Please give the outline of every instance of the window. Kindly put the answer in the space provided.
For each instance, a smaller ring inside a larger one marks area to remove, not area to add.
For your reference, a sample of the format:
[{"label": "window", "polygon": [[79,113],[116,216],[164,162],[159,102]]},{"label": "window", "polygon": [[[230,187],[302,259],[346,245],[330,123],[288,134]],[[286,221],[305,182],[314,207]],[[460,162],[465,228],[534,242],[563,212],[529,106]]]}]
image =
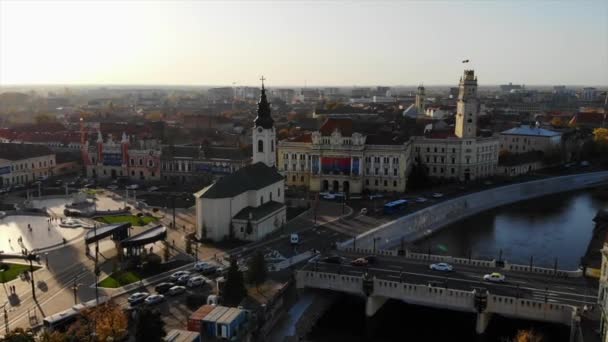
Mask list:
[{"label": "window", "polygon": [[430,152],[430,147],[427,147],[426,151],[427,149],[427,152]]},{"label": "window", "polygon": [[277,197],[280,198],[281,194],[281,190],[279,187],[277,190]]},{"label": "window", "polygon": [[287,171],[288,169],[288,164],[284,164],[284,166],[283,170]]},{"label": "window", "polygon": [[365,183],[368,187],[369,185],[369,181],[370,180],[366,179]]},{"label": "window", "polygon": [[140,166],[143,166],[143,159],[139,158],[138,161]]},{"label": "window", "polygon": [[378,175],[379,173],[379,168],[375,168],[375,175]]},{"label": "window", "polygon": [[258,142],[258,146],[257,150],[259,153],[263,153],[264,148],[263,145],[264,145],[262,140],[259,140]]},{"label": "window", "polygon": [[385,187],[389,185],[388,184],[387,180],[384,180],[384,185]]},{"label": "window", "polygon": [[271,140],[271,152],[274,152],[274,140]]},{"label": "window", "polygon": [[388,174],[388,169],[385,168],[384,171],[384,175],[387,176]]},{"label": "window", "polygon": [[296,181],[296,177],[294,174],[292,177],[292,182],[295,182]]},{"label": "window", "polygon": [[133,171],[131,171],[131,176],[134,176],[135,174],[135,172]]},{"label": "window", "polygon": [[303,182],[304,182],[304,178],[303,174],[300,178],[300,181]]},{"label": "window", "polygon": [[269,201],[272,201],[272,192],[270,192],[269,195]]},{"label": "window", "polygon": [[456,149],[454,148],[452,148],[452,153],[456,153]]},{"label": "window", "polygon": [[436,173],[436,168],[434,165],[432,171],[433,169],[433,173]]},{"label": "window", "polygon": [[374,184],[376,185],[374,186],[378,186],[378,180],[375,180]]},{"label": "window", "polygon": [[264,198],[262,195],[260,198],[260,204],[261,206],[264,202]]},{"label": "window", "polygon": [[393,181],[393,187],[397,187],[397,181]]},{"label": "window", "polygon": [[284,154],[284,159],[289,159],[289,154],[287,153]]},{"label": "window", "polygon": [[397,176],[398,169],[397,171],[396,167],[393,171],[394,171],[393,174],[395,176]]},{"label": "window", "polygon": [[429,156],[426,156],[426,162],[429,163]]},{"label": "window", "polygon": [[437,147],[434,147],[434,152],[437,153]]}]

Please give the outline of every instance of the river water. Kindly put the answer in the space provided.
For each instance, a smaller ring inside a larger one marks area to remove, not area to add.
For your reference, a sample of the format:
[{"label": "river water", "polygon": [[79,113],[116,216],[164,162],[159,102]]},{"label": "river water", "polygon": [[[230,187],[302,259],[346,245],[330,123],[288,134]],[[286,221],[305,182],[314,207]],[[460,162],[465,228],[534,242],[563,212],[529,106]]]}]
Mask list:
[{"label": "river water", "polygon": [[[531,255],[534,265],[554,267],[556,260],[559,268],[566,269],[577,268],[590,240],[594,225],[592,219],[600,208],[608,208],[608,201],[596,198],[588,190],[548,196],[501,207],[479,214],[446,227],[434,235],[415,244],[413,248],[421,252],[467,257],[499,258],[502,250],[502,259],[514,263],[529,264]],[[364,300],[351,296],[345,296],[334,304],[319,321],[308,336],[310,340],[317,342],[342,341],[485,341],[502,341],[506,338],[512,338],[518,330],[532,328],[544,335],[544,341],[568,341],[569,328],[561,325],[515,320],[494,316],[484,336],[475,335],[475,316],[468,314],[415,306],[396,301],[390,301],[371,319],[365,319]]]}]

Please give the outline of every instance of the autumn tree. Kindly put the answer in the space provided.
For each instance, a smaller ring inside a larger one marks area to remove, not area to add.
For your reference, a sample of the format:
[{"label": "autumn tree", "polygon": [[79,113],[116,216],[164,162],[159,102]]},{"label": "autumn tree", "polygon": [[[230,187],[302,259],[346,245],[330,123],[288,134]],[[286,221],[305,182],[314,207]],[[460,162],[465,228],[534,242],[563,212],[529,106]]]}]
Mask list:
[{"label": "autumn tree", "polygon": [[558,128],[565,127],[566,125],[563,120],[559,117],[554,117],[551,121],[551,125],[554,127]]},{"label": "autumn tree", "polygon": [[533,330],[519,330],[517,334],[513,339],[513,342],[543,342],[543,338],[542,335]]},{"label": "autumn tree", "polygon": [[597,143],[604,144],[608,144],[608,128],[597,128],[593,130],[594,140]]},{"label": "autumn tree", "polygon": [[1,337],[0,342],[35,342],[34,335],[31,329],[25,330],[22,328],[15,328],[15,329],[11,331],[2,338]]},{"label": "autumn tree", "polygon": [[100,341],[105,341],[109,338],[115,341],[122,339],[127,334],[128,320],[121,307],[112,301],[111,301],[84,311],[76,323],[69,328],[67,335],[75,337],[79,341],[86,340],[94,332]]}]

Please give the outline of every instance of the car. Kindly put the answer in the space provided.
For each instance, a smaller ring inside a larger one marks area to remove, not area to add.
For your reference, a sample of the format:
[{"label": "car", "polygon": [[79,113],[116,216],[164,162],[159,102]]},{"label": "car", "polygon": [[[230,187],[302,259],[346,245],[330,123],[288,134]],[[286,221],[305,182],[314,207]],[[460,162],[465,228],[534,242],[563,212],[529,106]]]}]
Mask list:
[{"label": "car", "polygon": [[112,185],[107,186],[107,189],[112,190],[118,190],[119,188],[119,186],[115,184],[110,184]]},{"label": "car", "polygon": [[144,301],[146,305],[155,305],[161,303],[165,299],[163,295],[159,294],[154,294],[149,296],[144,300]]},{"label": "car", "polygon": [[419,197],[415,199],[415,202],[419,203],[423,203],[428,201],[429,200],[423,197]]},{"label": "car", "polygon": [[496,282],[504,282],[505,280],[505,276],[500,273],[496,272],[493,273],[484,275],[483,278],[485,281]]},{"label": "car", "polygon": [[366,215],[368,211],[367,212],[367,208],[362,208],[360,212],[360,215]]},{"label": "car", "polygon": [[137,292],[129,296],[127,300],[129,304],[133,305],[138,304],[144,301],[150,294],[146,292]]},{"label": "car", "polygon": [[190,275],[190,272],[188,271],[178,271],[174,273],[170,276],[170,279],[173,281],[179,280],[178,279],[181,277],[185,275]]},{"label": "car", "polygon": [[430,269],[433,270],[438,271],[449,272],[453,271],[453,266],[447,263],[434,263],[429,266]]},{"label": "car", "polygon": [[147,191],[150,192],[154,192],[159,190],[159,187],[155,186],[152,186],[148,188]]},{"label": "car", "polygon": [[358,259],[354,259],[351,263],[351,265],[356,266],[367,266],[369,263],[367,259],[363,258],[356,258]]},{"label": "car", "polygon": [[342,257],[335,255],[331,255],[333,256],[328,256],[321,259],[322,262],[336,264],[341,264],[343,259]]},{"label": "car", "polygon": [[433,193],[432,196],[434,198],[442,198],[444,195],[441,193]]},{"label": "car", "polygon": [[206,283],[206,278],[205,278],[201,276],[194,276],[189,279],[186,286],[191,288],[200,286]]},{"label": "car", "polygon": [[59,180],[57,180],[53,183],[57,186],[61,186],[63,183],[63,182],[60,178]]},{"label": "car", "polygon": [[203,262],[197,262],[194,267],[195,270],[202,273],[203,274],[211,274],[216,273],[218,268],[214,265],[209,263]]},{"label": "car", "polygon": [[95,186],[96,185],[92,183],[88,183],[84,185],[83,188],[90,189],[90,188],[94,188]]},{"label": "car", "polygon": [[170,288],[169,289],[167,293],[172,296],[178,295],[185,292],[186,291],[186,287],[179,285],[177,285]]},{"label": "car", "polygon": [[322,198],[326,200],[332,200],[336,198],[337,197],[333,194],[326,194],[328,195],[324,195]]},{"label": "car", "polygon": [[183,275],[176,280],[176,283],[180,285],[184,285],[187,284],[188,280],[190,279],[192,275],[188,274],[184,275]]},{"label": "car", "polygon": [[23,184],[15,184],[13,187],[14,191],[15,190],[25,189],[25,185]]},{"label": "car", "polygon": [[130,184],[132,185],[128,185],[126,188],[126,189],[131,190],[135,190],[139,189],[139,185],[137,184]]},{"label": "car", "polygon": [[171,287],[175,286],[175,284],[171,282],[164,282],[159,284],[155,287],[155,291],[160,294],[166,293]]}]

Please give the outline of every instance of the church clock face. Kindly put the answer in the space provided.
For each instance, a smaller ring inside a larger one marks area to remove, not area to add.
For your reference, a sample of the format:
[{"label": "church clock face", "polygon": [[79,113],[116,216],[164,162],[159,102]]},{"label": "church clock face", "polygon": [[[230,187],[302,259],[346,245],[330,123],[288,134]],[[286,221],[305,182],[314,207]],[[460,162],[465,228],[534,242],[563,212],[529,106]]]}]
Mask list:
[{"label": "church clock face", "polygon": [[257,129],[259,133],[262,133],[262,127],[258,127],[258,129]]}]

